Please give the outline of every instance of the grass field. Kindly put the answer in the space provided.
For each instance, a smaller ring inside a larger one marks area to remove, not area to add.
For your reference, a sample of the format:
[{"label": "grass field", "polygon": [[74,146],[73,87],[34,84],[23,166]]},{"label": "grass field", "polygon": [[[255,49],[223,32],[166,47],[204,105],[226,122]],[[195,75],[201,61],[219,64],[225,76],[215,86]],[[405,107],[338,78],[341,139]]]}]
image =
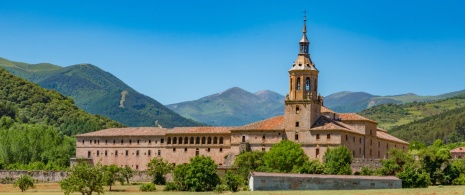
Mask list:
[{"label": "grass field", "polygon": [[[284,195],[288,194],[299,195],[309,194],[324,195],[450,195],[465,195],[465,186],[432,186],[428,188],[408,189],[371,190],[323,190],[301,191],[257,191],[253,192],[247,191],[243,191],[235,193],[227,192],[222,194],[249,195]],[[35,188],[22,193],[19,188],[14,188],[12,184],[0,184],[0,194],[13,195],[29,195],[27,194],[36,195],[59,195],[64,193],[60,189],[59,184],[55,183],[42,183],[38,184],[37,183]],[[139,192],[139,185],[131,185],[125,186],[117,185],[112,187],[113,191],[112,192],[106,191],[105,194],[110,195],[125,195],[148,194],[161,194],[178,195],[185,194],[208,195],[212,195],[216,193],[212,192],[163,192],[162,190],[164,186],[157,186],[157,192]],[[81,193],[73,193],[77,195]]]}]

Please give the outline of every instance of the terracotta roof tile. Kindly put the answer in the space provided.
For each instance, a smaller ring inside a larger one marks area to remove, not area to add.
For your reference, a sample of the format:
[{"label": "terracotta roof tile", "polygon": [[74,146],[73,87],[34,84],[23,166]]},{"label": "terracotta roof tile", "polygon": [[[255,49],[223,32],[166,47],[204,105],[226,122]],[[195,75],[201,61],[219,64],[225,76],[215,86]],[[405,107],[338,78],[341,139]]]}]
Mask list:
[{"label": "terracotta roof tile", "polygon": [[327,108],[323,106],[321,106],[321,113],[329,112],[330,113],[336,113],[336,112]]},{"label": "terracotta roof tile", "polygon": [[404,144],[409,144],[409,143],[398,138],[391,135],[386,132],[382,131],[377,131],[377,137],[380,139],[382,139],[391,141]]},{"label": "terracotta roof tile", "polygon": [[272,118],[271,118],[253,123],[234,129],[235,130],[284,130],[284,116],[277,116]]},{"label": "terracotta roof tile", "polygon": [[377,122],[364,117],[359,115],[355,113],[340,113],[339,116],[342,120],[343,121],[368,121],[373,123],[377,123]]},{"label": "terracotta roof tile", "polygon": [[176,134],[195,133],[207,134],[214,133],[230,133],[230,130],[238,127],[175,127],[175,128],[168,130],[167,129],[167,134]]},{"label": "terracotta roof tile", "polygon": [[77,135],[77,137],[94,136],[103,136],[107,137],[118,136],[147,136],[164,135],[168,131],[164,128],[148,127],[130,127],[128,128],[116,128],[106,129],[88,133]]},{"label": "terracotta roof tile", "polygon": [[461,153],[465,152],[465,147],[458,147],[460,148],[456,148],[449,151],[452,153],[453,152],[457,153]]},{"label": "terracotta roof tile", "polygon": [[338,121],[332,120],[324,116],[320,116],[320,117],[314,125],[313,125],[311,130],[340,130],[347,131],[358,134],[363,134],[360,132],[355,130],[350,126]]}]

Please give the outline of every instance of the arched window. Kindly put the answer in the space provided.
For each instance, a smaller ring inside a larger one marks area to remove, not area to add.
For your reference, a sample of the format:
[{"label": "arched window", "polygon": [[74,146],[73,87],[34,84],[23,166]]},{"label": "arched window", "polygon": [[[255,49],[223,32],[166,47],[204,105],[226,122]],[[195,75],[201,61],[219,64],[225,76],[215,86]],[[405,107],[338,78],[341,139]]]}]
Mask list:
[{"label": "arched window", "polygon": [[213,144],[217,144],[218,142],[216,141],[218,141],[216,136],[215,138],[214,136],[213,140]]},{"label": "arched window", "polygon": [[202,144],[205,144],[206,142],[206,138],[204,137],[202,137]]},{"label": "arched window", "polygon": [[297,90],[300,90],[300,85],[301,87],[300,82],[300,78],[301,77],[297,78]]},{"label": "arched window", "polygon": [[310,77],[309,79],[307,76],[306,81],[306,91],[310,91],[311,85]]},{"label": "arched window", "polygon": [[184,144],[188,144],[188,140],[189,141],[187,136],[186,138],[185,136],[184,140]]},{"label": "arched window", "polygon": [[196,144],[200,144],[200,137],[196,137]]},{"label": "arched window", "polygon": [[194,144],[194,137],[190,137],[190,144]]},{"label": "arched window", "polygon": [[173,140],[173,144],[177,144],[177,137],[174,137]]},{"label": "arched window", "polygon": [[300,110],[299,106],[296,106],[296,114],[299,114]]},{"label": "arched window", "polygon": [[167,144],[171,144],[171,137],[168,137],[167,142]]},{"label": "arched window", "polygon": [[208,137],[207,144],[211,144],[212,142],[212,138],[210,137]]},{"label": "arched window", "polygon": [[223,144],[223,137],[220,137],[219,140],[219,144]]},{"label": "arched window", "polygon": [[179,144],[182,144],[183,140],[183,138],[181,137],[179,137]]}]

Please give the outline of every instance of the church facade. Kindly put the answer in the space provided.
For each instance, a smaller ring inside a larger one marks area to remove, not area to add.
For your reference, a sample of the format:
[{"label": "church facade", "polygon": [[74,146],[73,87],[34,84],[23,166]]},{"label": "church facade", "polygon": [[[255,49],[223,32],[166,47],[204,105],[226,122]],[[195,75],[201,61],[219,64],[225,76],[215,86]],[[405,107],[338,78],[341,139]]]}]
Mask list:
[{"label": "church facade", "polygon": [[299,44],[299,52],[296,60],[289,71],[289,94],[286,94],[284,115],[275,117],[243,126],[233,127],[178,127],[170,129],[165,128],[147,127],[112,128],[84,134],[77,135],[76,152],[76,158],[82,158],[86,159],[94,164],[101,163],[105,165],[113,164],[123,167],[127,165],[134,169],[145,170],[148,163],[153,157],[162,158],[176,164],[188,163],[190,158],[199,155],[210,156],[218,165],[227,167],[232,164],[234,157],[244,151],[256,150],[267,151],[275,144],[283,140],[291,140],[300,144],[310,159],[317,159],[321,161],[325,152],[329,148],[344,145],[350,149],[354,158],[377,159],[387,158],[389,149],[394,148],[408,151],[408,143],[388,134],[386,130],[377,127],[377,122],[353,113],[337,113],[323,106],[324,98],[318,94],[318,71],[309,54],[309,42],[306,35],[306,25],[304,20],[303,34]]}]

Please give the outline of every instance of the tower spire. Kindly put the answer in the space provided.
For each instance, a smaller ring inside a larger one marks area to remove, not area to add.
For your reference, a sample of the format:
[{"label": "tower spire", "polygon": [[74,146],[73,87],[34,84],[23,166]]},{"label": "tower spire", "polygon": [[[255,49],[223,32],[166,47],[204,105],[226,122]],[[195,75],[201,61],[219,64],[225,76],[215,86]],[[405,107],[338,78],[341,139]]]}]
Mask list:
[{"label": "tower spire", "polygon": [[308,11],[304,10],[304,19],[303,34],[301,39],[299,43],[300,47],[300,54],[307,54],[309,53],[308,49],[309,47],[309,42],[306,35],[307,30],[306,27],[306,23],[307,17],[306,12]]}]

